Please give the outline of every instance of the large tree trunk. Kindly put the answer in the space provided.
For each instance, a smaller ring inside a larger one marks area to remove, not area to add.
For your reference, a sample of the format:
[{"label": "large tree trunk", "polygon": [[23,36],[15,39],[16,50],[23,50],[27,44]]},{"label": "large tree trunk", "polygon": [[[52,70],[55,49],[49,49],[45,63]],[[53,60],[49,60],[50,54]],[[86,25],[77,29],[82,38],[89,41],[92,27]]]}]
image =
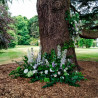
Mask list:
[{"label": "large tree trunk", "polygon": [[[40,39],[41,44],[42,48],[42,52],[50,53],[51,51],[51,49],[55,49],[56,52],[57,48],[57,45],[59,45],[63,46],[65,42],[67,42],[71,39],[69,35],[68,27],[68,23],[65,19],[65,14],[68,9],[69,11],[70,4],[70,0],[37,0],[37,8],[39,21],[39,25]],[[72,61],[78,66],[77,59],[76,60],[75,49],[73,48],[69,48],[71,49],[68,49],[67,55],[72,55],[73,57]]]}]

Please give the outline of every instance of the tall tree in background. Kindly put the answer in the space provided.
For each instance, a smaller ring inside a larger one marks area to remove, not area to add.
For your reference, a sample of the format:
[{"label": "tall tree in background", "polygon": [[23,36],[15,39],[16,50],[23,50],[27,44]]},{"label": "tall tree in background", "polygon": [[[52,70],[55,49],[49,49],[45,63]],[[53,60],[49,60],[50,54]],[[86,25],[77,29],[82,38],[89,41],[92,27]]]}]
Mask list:
[{"label": "tall tree in background", "polygon": [[1,4],[0,7],[0,49],[7,48],[8,48],[8,43],[9,45],[10,41],[12,38],[7,32],[8,29],[10,29],[9,24],[12,23],[12,20],[9,14],[8,15],[8,10],[7,12],[6,7]]},{"label": "tall tree in background", "polygon": [[38,20],[38,16],[37,15],[33,17],[29,20],[29,25],[28,25],[30,36],[34,38],[39,38],[39,27]]},{"label": "tall tree in background", "polygon": [[[69,25],[69,22],[65,20],[65,13],[68,11],[70,11],[70,5],[74,12],[78,12],[80,14],[80,18],[82,19],[86,19],[87,17],[91,15],[93,16],[95,14],[96,10],[95,11],[91,13],[87,13],[90,11],[88,9],[84,9],[86,10],[85,14],[83,14],[83,10],[79,12],[77,8],[74,8],[76,7],[72,5],[78,4],[76,5],[78,6],[80,4],[79,8],[80,7],[89,5],[90,1],[97,1],[95,0],[71,0],[73,1],[67,0],[48,0],[50,1],[44,0],[37,0],[37,8],[39,21],[39,25],[40,39],[42,48],[42,52],[50,53],[52,48],[53,49],[56,51],[57,51],[57,45],[65,46],[63,45],[65,44],[63,43],[68,42],[66,43],[71,42],[69,41],[73,39],[70,37],[70,33],[68,29]],[[78,69],[79,69],[79,68],[76,57],[75,50],[73,47],[72,48],[68,48],[67,56],[72,56],[72,60],[75,65],[77,65]],[[84,30],[80,36],[86,38],[97,38],[98,36],[98,33],[96,31],[94,32],[97,36],[94,36],[91,31],[92,30],[86,31],[88,30]],[[94,8],[96,9],[96,7]]]},{"label": "tall tree in background", "polygon": [[16,22],[15,25],[17,29],[17,30],[18,44],[21,45],[29,45],[30,41],[30,37],[28,27],[28,19],[25,17],[23,17],[20,15],[13,18],[17,21]]}]

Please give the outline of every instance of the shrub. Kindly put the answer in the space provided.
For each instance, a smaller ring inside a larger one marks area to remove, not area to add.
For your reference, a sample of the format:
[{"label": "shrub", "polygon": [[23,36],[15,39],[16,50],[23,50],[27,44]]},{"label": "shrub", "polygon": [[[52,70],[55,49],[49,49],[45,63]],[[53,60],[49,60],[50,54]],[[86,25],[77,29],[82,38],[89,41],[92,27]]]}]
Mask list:
[{"label": "shrub", "polygon": [[29,55],[25,56],[24,62],[21,66],[21,67],[18,68],[18,72],[17,69],[11,72],[10,75],[14,76],[15,78],[20,76],[28,78],[31,78],[31,81],[29,82],[34,82],[40,80],[42,83],[42,81],[47,82],[49,82],[44,86],[42,87],[44,88],[49,87],[56,83],[57,82],[63,83],[63,82],[73,86],[78,86],[80,85],[76,84],[77,81],[84,80],[84,77],[81,72],[74,71],[75,65],[72,63],[71,58],[67,57],[66,58],[67,49],[66,49],[61,52],[61,48],[62,47],[58,46],[58,51],[57,55],[56,55],[54,50],[51,51],[51,54],[44,53],[46,54],[42,55],[41,54],[41,48],[38,54],[38,56],[36,60],[34,60],[33,53],[33,49],[31,49],[31,53],[28,49],[28,54]]}]

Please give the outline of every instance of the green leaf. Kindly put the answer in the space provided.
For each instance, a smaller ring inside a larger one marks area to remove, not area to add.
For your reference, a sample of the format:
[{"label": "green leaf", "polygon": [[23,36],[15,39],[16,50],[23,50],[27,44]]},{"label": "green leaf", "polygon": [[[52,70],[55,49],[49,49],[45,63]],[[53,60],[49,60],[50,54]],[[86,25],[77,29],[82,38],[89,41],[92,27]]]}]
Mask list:
[{"label": "green leaf", "polygon": [[50,79],[48,78],[44,78],[44,82],[50,82]]}]

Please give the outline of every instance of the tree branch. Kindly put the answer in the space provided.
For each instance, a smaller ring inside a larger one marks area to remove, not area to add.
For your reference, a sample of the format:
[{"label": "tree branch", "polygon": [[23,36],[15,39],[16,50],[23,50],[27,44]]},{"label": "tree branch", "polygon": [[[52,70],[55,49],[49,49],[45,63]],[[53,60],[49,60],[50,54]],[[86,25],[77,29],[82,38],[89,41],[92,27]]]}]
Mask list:
[{"label": "tree branch", "polygon": [[82,30],[82,34],[80,34],[78,35],[82,38],[90,39],[94,39],[98,38],[98,31],[88,30]]}]

